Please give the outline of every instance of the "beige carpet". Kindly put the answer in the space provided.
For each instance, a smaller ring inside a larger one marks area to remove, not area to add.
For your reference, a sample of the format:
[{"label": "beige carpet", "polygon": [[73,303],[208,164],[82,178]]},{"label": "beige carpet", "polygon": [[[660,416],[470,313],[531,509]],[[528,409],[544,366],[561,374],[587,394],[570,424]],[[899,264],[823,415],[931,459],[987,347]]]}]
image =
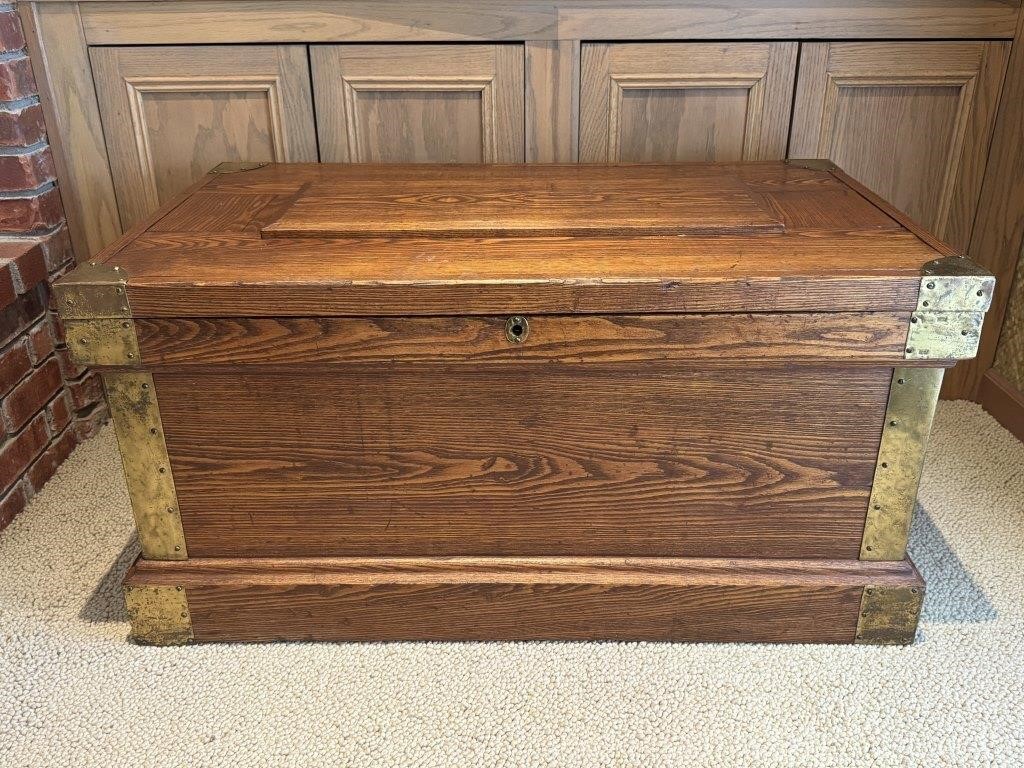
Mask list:
[{"label": "beige carpet", "polygon": [[885,766],[1024,766],[1024,448],[974,404],[942,405],[929,458],[911,547],[929,585],[918,644],[912,648],[610,644],[395,644],[144,647],[129,645],[118,583],[137,548],[111,430],[81,447],[25,512],[0,537],[0,765],[7,766],[588,766]]}]

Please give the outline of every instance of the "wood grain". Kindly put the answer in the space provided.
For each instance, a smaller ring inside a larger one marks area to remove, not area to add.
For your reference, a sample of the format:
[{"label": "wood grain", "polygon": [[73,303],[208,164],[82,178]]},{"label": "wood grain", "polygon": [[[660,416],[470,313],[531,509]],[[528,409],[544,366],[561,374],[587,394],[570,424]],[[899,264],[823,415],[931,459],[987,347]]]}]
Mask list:
[{"label": "wood grain", "polygon": [[749,192],[737,177],[724,173],[682,173],[675,179],[652,178],[643,166],[624,167],[616,179],[595,178],[585,166],[541,165],[528,179],[506,171],[507,167],[495,166],[487,178],[464,177],[454,172],[445,180],[407,180],[396,190],[394,180],[354,184],[326,181],[308,186],[289,210],[262,230],[263,237],[286,238],[347,238],[399,236],[430,237],[472,237],[747,234],[781,233],[785,228]]},{"label": "wood grain", "polygon": [[418,318],[246,318],[141,319],[134,321],[142,360],[147,367],[164,366],[427,362],[480,365],[534,362],[555,363],[608,363],[703,360],[799,361],[842,360],[902,362],[910,312],[898,314],[877,313],[676,315],[654,316],[540,316],[529,318],[529,333],[523,344],[511,344],[505,337],[506,317]]},{"label": "wood grain", "polygon": [[749,365],[726,373],[702,365],[553,366],[539,363],[491,367],[386,364],[370,366],[156,370],[154,374],[189,556],[412,554],[595,554],[801,557],[857,557],[892,368]]},{"label": "wood grain", "polygon": [[983,408],[990,414],[1006,429],[1020,440],[1024,442],[1024,394],[994,369],[990,369],[983,379],[979,394],[979,400]]},{"label": "wood grain", "polygon": [[344,0],[304,0],[284,3],[279,0],[140,2],[82,2],[89,44],[136,44],[265,42],[271,29],[279,42],[481,41],[492,40],[756,39],[945,38],[1012,38],[1020,5],[1012,0],[921,0],[912,4],[871,0],[793,2],[782,0],[752,4],[749,0],[679,0],[668,4],[661,0],[551,0],[510,4],[501,0]]},{"label": "wood grain", "polygon": [[611,44],[585,43],[582,49],[582,77],[580,110],[581,158],[584,162],[640,162],[727,161],[780,159],[785,156],[798,44],[794,43],[617,43]]},{"label": "wood grain", "polygon": [[835,561],[580,558],[310,559],[301,560],[193,559],[181,564],[138,560],[126,577],[125,585],[181,585],[186,592],[195,638],[197,642],[299,640],[586,640],[728,641],[851,643],[854,639],[864,586],[924,587],[912,564]]},{"label": "wood grain", "polygon": [[1021,128],[1024,123],[1024,42],[1024,15],[1022,13],[1010,59],[995,126],[969,250],[971,257],[995,274],[997,279],[991,307],[987,315],[976,359],[957,366],[945,379],[943,395],[949,398],[978,399],[984,376],[993,364],[1019,259],[1024,249],[1024,144]]},{"label": "wood grain", "polygon": [[78,3],[64,2],[41,5],[23,2],[19,7],[48,129],[48,137],[60,181],[62,203],[67,219],[77,261],[83,262],[116,239],[122,231],[100,115],[89,63],[89,55]]},{"label": "wood grain", "polygon": [[963,252],[970,241],[995,113],[1009,46],[1003,43],[929,42],[887,43],[817,43],[804,45],[793,122],[790,157],[826,157],[928,229]]},{"label": "wood grain", "polygon": [[579,156],[580,41],[557,41],[535,40],[526,42],[525,49],[526,80],[525,105],[526,161],[531,163],[576,162]]},{"label": "wood grain", "polygon": [[140,220],[223,161],[316,161],[317,155],[307,61],[302,46],[195,47],[93,48],[90,52],[122,221],[126,227]]},{"label": "wood grain", "polygon": [[310,47],[321,159],[327,162],[423,163],[430,162],[522,162],[524,158],[524,51],[522,45],[331,45]]}]

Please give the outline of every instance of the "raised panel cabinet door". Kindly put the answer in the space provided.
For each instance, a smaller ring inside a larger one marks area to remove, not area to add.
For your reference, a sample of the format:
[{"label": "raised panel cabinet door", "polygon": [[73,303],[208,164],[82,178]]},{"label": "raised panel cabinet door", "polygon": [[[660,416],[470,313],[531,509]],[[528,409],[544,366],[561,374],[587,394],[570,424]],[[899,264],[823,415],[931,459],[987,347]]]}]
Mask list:
[{"label": "raised panel cabinet door", "polygon": [[524,122],[524,47],[518,44],[482,45],[331,45],[310,47],[321,156],[326,162],[464,162],[468,163],[523,162],[525,155]]},{"label": "raised panel cabinet door", "polygon": [[201,46],[93,47],[90,55],[120,216],[125,230],[224,161],[317,161],[317,149],[305,46],[261,46]]},{"label": "raised panel cabinet door", "polygon": [[773,43],[689,43],[583,44],[582,49],[580,106],[580,161],[585,162],[653,162],[767,160],[785,158],[798,46],[794,42]]},{"label": "raised panel cabinet door", "polygon": [[1009,50],[1009,42],[884,42],[880,43],[817,43],[804,45],[801,55],[789,156],[796,158],[827,158],[941,238],[962,250],[968,247]]}]

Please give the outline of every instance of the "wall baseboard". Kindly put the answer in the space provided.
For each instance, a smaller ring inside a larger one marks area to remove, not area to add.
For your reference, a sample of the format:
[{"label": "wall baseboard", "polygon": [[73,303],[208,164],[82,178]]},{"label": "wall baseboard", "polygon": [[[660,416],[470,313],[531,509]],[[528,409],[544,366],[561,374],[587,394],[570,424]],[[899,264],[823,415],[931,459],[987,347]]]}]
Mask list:
[{"label": "wall baseboard", "polygon": [[1024,394],[994,369],[990,369],[983,377],[979,393],[979,400],[983,408],[989,413],[1005,428],[1015,435],[1019,440],[1024,441]]}]

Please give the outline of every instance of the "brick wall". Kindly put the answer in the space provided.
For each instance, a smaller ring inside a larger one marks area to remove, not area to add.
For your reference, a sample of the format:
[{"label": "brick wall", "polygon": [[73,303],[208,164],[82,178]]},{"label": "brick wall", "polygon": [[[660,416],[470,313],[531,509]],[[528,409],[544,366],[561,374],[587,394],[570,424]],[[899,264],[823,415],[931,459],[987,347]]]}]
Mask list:
[{"label": "brick wall", "polygon": [[47,141],[42,113],[19,19],[12,5],[0,3],[0,530],[4,527],[45,483],[78,442],[94,434],[107,415],[98,376],[70,362],[59,320],[49,309],[49,282],[75,265],[55,180],[53,161]]}]

